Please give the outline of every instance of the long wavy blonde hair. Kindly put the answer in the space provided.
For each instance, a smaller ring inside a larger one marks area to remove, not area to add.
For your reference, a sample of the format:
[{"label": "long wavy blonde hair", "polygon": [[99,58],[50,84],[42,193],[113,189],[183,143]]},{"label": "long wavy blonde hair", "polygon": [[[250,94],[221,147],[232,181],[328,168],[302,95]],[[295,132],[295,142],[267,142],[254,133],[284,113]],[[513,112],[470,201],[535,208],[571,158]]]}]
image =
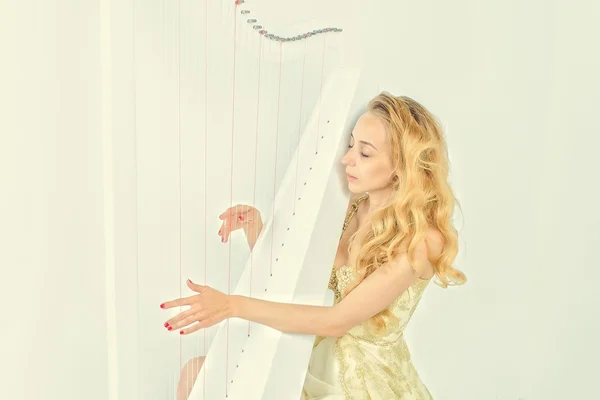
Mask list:
[{"label": "long wavy blonde hair", "polygon": [[[424,107],[413,99],[405,96],[395,97],[384,91],[369,102],[367,111],[383,120],[387,132],[388,142],[392,151],[392,160],[395,173],[399,178],[393,181],[394,190],[389,202],[370,217],[371,222],[365,233],[358,238],[358,232],[350,237],[349,254],[355,254],[354,263],[359,276],[346,290],[346,294],[352,290],[364,279],[382,265],[407,251],[410,263],[416,270],[414,254],[417,244],[425,240],[429,227],[437,229],[442,235],[444,240],[442,253],[436,259],[432,260],[437,284],[445,289],[450,285],[460,285],[466,283],[466,276],[452,266],[458,252],[458,235],[451,220],[457,202],[448,181],[449,165],[446,143],[440,125],[434,116]],[[391,313],[386,309],[371,319],[378,328],[385,328],[385,317],[391,317]]]}]

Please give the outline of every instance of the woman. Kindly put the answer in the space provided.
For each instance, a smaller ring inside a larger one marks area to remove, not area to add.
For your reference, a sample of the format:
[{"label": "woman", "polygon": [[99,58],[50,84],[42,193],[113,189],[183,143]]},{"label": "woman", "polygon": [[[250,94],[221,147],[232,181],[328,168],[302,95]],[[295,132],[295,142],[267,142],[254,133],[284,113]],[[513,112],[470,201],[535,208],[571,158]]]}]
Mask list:
[{"label": "woman", "polygon": [[[190,309],[169,320],[165,325],[170,330],[179,330],[184,335],[215,324],[226,318],[235,317],[266,325],[284,332],[317,335],[302,394],[302,399],[431,399],[431,395],[413,367],[402,332],[433,276],[440,287],[462,284],[466,281],[464,274],[451,266],[457,254],[457,234],[450,221],[456,200],[447,181],[448,171],[447,151],[441,128],[433,116],[422,106],[408,97],[396,97],[384,92],[374,98],[356,124],[350,138],[349,148],[342,161],[346,168],[349,189],[353,194],[343,228],[329,285],[335,294],[334,306],[314,306],[276,303],[240,296],[229,296],[206,286],[196,285],[189,281],[188,286],[199,294],[188,298],[165,303],[163,309],[189,304]],[[224,243],[232,230],[243,228],[252,248],[263,225],[259,211],[247,206],[236,206],[222,214],[223,224],[219,233]],[[204,358],[197,358],[189,362],[182,371],[179,392],[180,399],[187,399]]]}]

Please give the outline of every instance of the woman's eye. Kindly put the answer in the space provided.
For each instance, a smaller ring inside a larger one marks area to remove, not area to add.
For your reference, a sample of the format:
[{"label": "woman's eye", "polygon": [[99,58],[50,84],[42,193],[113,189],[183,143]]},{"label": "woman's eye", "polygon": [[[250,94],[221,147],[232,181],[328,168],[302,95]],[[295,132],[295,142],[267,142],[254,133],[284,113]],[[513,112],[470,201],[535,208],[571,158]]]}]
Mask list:
[{"label": "woman's eye", "polygon": [[[362,155],[360,156],[367,157],[368,159],[369,155],[367,155],[361,152],[360,154]],[[348,145],[348,148],[352,148],[353,147],[350,143],[350,145]]]}]

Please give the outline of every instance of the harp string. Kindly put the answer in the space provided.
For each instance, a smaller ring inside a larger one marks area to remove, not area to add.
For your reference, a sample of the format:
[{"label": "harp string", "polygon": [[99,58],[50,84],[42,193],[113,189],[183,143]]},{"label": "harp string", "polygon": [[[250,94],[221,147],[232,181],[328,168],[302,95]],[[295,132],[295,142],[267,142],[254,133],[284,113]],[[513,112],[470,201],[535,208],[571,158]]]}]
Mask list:
[{"label": "harp string", "polygon": [[271,252],[269,270],[270,268],[270,274],[272,277],[273,269],[273,253],[274,237],[275,215],[276,180],[277,176],[278,155],[277,151],[278,149],[279,127],[281,103],[280,101],[281,97],[281,80],[283,64],[282,65],[283,45],[281,41],[280,44],[279,75],[278,82],[277,113],[276,121],[275,150],[274,173],[273,189],[272,208],[272,212],[271,216],[272,220],[271,229],[271,244],[270,248]]},{"label": "harp string", "polygon": [[[233,207],[233,182],[234,160],[234,147],[235,140],[234,136],[235,126],[235,115],[236,110],[235,106],[236,84],[236,75],[237,43],[237,8],[234,7],[233,20],[233,69],[232,100],[232,110],[231,133],[230,175],[230,196],[229,207]],[[228,240],[228,283],[227,294],[231,294],[231,262],[232,240]],[[230,321],[228,318],[226,321],[227,326],[226,341],[226,360],[229,360]],[[225,391],[226,397],[228,396],[229,366],[229,362],[227,362],[225,366]],[[236,1],[236,7],[238,3]]]},{"label": "harp string", "polygon": [[[252,206],[256,208],[256,181],[258,160],[257,162],[258,154],[258,138],[259,126],[260,104],[261,75],[262,57],[262,49],[263,39],[262,41],[262,34],[259,38],[259,58],[258,62],[257,93],[256,121],[255,138],[254,170],[253,197]],[[250,263],[249,286],[249,297],[252,297],[252,277],[254,252],[250,251]],[[253,232],[257,231],[258,222],[255,218]],[[250,335],[251,329],[251,322],[248,320],[248,336]]]},{"label": "harp string", "polygon": [[[301,131],[302,123],[302,110],[304,95],[304,78],[306,62],[306,57],[307,45],[308,41],[305,40],[305,45],[303,61],[302,74],[302,79],[300,97],[300,108],[298,126],[297,144],[296,147],[299,152],[300,148],[299,146],[301,134],[302,130]],[[296,176],[294,186],[294,205],[293,209],[295,215],[296,209],[297,188],[298,180],[299,164],[300,156],[298,156],[296,160]]]},{"label": "harp string", "polygon": [[321,104],[323,92],[324,67],[325,65],[325,53],[326,47],[327,33],[325,33],[323,39],[323,44],[322,61],[321,72],[320,83],[319,102],[317,122],[316,148],[314,152],[318,153],[319,145],[320,123],[320,118]]},{"label": "harp string", "polygon": [[[208,145],[208,130],[207,126],[208,120],[208,0],[204,0],[205,4],[205,19],[204,23],[205,27],[205,56],[204,97],[204,186],[207,187],[207,161],[208,155],[207,151]],[[207,202],[207,195],[208,191],[204,189],[204,211],[203,215],[204,239],[204,261],[203,265],[204,273],[204,285],[207,285]],[[207,352],[206,341],[206,328],[203,331],[203,350],[202,354],[205,356]],[[203,374],[203,381],[206,382],[206,368],[202,368]],[[206,385],[203,383],[203,400],[206,396]]]},{"label": "harp string", "polygon": [[[181,0],[178,0],[177,13],[177,63],[178,71],[177,75],[178,83],[178,128],[178,153],[179,159],[178,172],[178,176],[179,225],[179,298],[183,297],[182,278],[182,195],[182,171],[181,136]],[[183,363],[183,345],[181,335],[179,339],[180,369]],[[182,312],[182,307],[179,307],[179,312]]]}]

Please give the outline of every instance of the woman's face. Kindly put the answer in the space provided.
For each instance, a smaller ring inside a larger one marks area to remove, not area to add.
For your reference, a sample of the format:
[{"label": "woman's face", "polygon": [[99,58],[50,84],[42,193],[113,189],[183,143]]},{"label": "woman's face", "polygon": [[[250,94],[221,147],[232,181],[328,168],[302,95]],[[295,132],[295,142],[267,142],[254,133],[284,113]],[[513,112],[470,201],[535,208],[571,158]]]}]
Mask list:
[{"label": "woman's face", "polygon": [[346,166],[346,171],[349,190],[354,193],[374,192],[389,189],[394,173],[392,164],[391,153],[384,124],[380,119],[371,113],[367,112],[360,117],[355,126],[351,136],[348,150],[342,159],[342,163]]}]

